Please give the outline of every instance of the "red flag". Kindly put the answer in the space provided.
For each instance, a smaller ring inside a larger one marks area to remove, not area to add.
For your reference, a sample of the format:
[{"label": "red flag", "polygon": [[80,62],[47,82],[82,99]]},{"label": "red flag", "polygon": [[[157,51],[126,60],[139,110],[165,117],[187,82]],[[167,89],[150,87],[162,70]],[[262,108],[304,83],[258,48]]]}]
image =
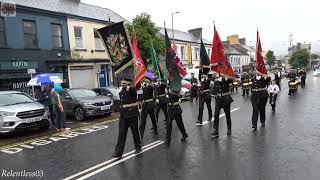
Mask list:
[{"label": "red flag", "polygon": [[232,67],[227,59],[227,57],[225,57],[224,51],[224,47],[222,42],[217,31],[215,25],[214,27],[214,36],[213,41],[211,58],[210,62],[211,66],[211,70],[219,73],[220,74],[229,76],[235,78],[236,76],[232,68]]},{"label": "red flag", "polygon": [[262,50],[261,42],[260,40],[259,33],[257,30],[257,34],[256,51],[256,71],[261,74],[266,75],[267,75],[267,69],[266,69],[263,57]]},{"label": "red flag", "polygon": [[147,71],[146,66],[145,68],[144,62],[141,56],[139,51],[136,37],[136,33],[134,31],[133,38],[132,46],[134,57],[134,76],[135,74],[134,81],[134,85],[138,90],[140,87],[140,81],[145,75]]}]

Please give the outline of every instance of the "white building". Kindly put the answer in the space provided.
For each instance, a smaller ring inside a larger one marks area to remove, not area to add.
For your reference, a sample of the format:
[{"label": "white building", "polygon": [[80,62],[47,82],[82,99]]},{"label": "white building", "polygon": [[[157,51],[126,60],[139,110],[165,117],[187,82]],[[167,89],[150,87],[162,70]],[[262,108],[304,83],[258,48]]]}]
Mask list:
[{"label": "white building", "polygon": [[[198,66],[199,66],[200,60],[200,43],[202,31],[202,28],[198,28],[190,30],[187,32],[180,31],[175,29],[172,33],[172,29],[167,29],[167,32],[170,40],[172,40],[173,38],[173,34],[174,32],[174,41],[176,45],[177,49],[177,53],[180,58],[181,58],[182,62],[185,66],[188,66],[188,46],[191,46],[192,63],[192,67],[194,68]],[[209,58],[211,57],[211,52],[212,44],[209,40],[203,39],[203,42]],[[160,31],[160,33],[163,37],[165,34],[165,32],[163,28]]]}]

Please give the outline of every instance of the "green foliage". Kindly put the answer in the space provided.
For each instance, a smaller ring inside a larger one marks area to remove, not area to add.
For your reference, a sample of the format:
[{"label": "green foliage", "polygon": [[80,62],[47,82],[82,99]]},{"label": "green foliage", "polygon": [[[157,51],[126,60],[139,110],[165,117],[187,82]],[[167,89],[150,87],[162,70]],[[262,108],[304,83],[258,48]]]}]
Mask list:
[{"label": "green foliage", "polygon": [[300,50],[299,50],[293,53],[289,60],[289,64],[293,67],[292,68],[296,69],[297,68],[303,68],[308,66],[310,57],[310,52],[308,50],[304,49]]},{"label": "green foliage", "polygon": [[160,54],[164,54],[165,52],[165,47],[164,40],[158,36],[158,31],[159,33],[160,28],[156,27],[155,22],[154,24],[151,20],[151,16],[145,13],[141,13],[141,14],[136,16],[133,20],[132,24],[128,26],[128,30],[131,37],[132,37],[133,33],[133,29],[136,33],[138,43],[138,47],[140,52],[143,59],[147,64],[151,64],[151,62],[149,62],[151,58],[151,54],[150,47],[151,49],[151,44],[150,39],[152,42],[155,50],[158,55]]},{"label": "green foliage", "polygon": [[271,50],[269,50],[266,54],[266,58],[267,62],[266,62],[270,67],[271,69],[271,66],[275,64],[276,58],[273,51]]}]

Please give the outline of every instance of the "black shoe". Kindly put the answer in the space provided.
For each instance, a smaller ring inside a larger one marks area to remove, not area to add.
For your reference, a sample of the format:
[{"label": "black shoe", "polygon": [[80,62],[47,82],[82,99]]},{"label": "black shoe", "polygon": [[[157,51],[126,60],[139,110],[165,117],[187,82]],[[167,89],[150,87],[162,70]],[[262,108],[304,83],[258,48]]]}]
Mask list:
[{"label": "black shoe", "polygon": [[246,96],[244,94],[241,96]]},{"label": "black shoe", "polygon": [[218,138],[219,136],[219,132],[215,130],[211,133],[211,137],[214,138]]},{"label": "black shoe", "polygon": [[187,136],[183,136],[181,139],[181,142],[186,142],[187,141],[188,135],[186,135]]},{"label": "black shoe", "polygon": [[164,144],[165,144],[166,147],[169,147],[170,145],[170,141],[169,140],[165,140]]},{"label": "black shoe", "polygon": [[231,136],[232,133],[230,128],[229,130],[228,128],[227,135],[227,136]]},{"label": "black shoe", "polygon": [[265,127],[265,123],[262,123],[261,127],[264,128]]},{"label": "black shoe", "polygon": [[135,152],[133,153],[136,154],[140,154],[138,153],[142,152],[142,148],[140,147],[141,148],[136,148]]},{"label": "black shoe", "polygon": [[112,155],[113,158],[120,159],[122,158],[122,155],[115,153]]},{"label": "black shoe", "polygon": [[252,126],[254,132],[257,131],[257,127],[256,126]]},{"label": "black shoe", "polygon": [[212,117],[209,117],[208,122],[212,121]]}]

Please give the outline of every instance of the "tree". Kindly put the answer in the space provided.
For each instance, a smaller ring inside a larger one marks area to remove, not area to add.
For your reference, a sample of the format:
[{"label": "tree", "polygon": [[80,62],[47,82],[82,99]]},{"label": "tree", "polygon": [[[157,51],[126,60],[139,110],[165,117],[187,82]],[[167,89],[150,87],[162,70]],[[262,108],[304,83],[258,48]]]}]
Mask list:
[{"label": "tree", "polygon": [[158,55],[160,54],[164,54],[165,50],[165,47],[164,40],[159,37],[158,34],[160,30],[161,29],[157,27],[154,25],[156,24],[151,21],[151,17],[150,15],[145,13],[141,13],[141,14],[136,16],[133,20],[132,24],[128,26],[129,33],[132,38],[133,31],[133,29],[136,33],[139,49],[142,57],[146,64],[150,64],[149,61],[151,57],[150,48],[151,48],[151,44],[150,39],[152,42],[155,50]]},{"label": "tree", "polygon": [[268,52],[266,54],[267,66],[268,64],[271,70],[271,66],[275,64],[276,58],[273,51],[272,50],[268,50]]},{"label": "tree", "polygon": [[289,64],[290,64],[292,68],[297,69],[295,68],[300,68],[307,67],[309,63],[310,56],[310,52],[306,49],[301,49],[303,50],[299,50],[293,53],[289,60]]}]

